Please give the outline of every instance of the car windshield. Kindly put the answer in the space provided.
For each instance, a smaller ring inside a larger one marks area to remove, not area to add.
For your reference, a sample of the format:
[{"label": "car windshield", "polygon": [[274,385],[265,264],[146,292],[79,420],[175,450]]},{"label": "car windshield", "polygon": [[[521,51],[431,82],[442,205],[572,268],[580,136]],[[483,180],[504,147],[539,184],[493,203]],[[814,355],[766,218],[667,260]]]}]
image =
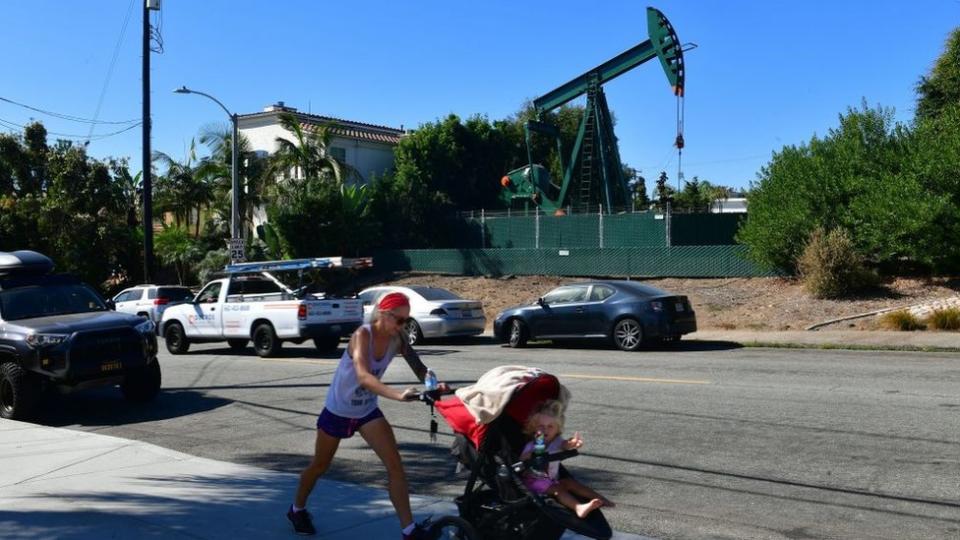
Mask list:
[{"label": "car windshield", "polygon": [[158,297],[167,299],[171,301],[188,301],[193,299],[194,295],[188,288],[182,288],[176,287],[174,288],[162,288],[158,289]]},{"label": "car windshield", "polygon": [[621,282],[620,286],[628,291],[638,295],[647,297],[664,296],[669,295],[670,293],[654,287],[634,282]]},{"label": "car windshield", "polygon": [[0,291],[0,317],[8,321],[69,314],[107,311],[107,307],[93,291],[82,285],[52,285],[48,286],[29,286]]},{"label": "car windshield", "polygon": [[409,288],[428,301],[451,300],[458,300],[462,298],[454,293],[446,289],[430,287],[411,287]]}]

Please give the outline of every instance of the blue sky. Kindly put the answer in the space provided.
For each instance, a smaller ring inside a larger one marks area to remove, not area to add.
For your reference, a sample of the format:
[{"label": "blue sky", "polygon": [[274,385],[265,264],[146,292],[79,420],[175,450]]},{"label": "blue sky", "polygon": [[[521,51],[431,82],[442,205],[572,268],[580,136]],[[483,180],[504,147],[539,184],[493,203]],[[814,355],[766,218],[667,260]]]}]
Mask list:
[{"label": "blue sky", "polygon": [[[163,54],[152,54],[153,148],[180,159],[202,126],[228,121],[221,110],[203,97],[176,95],[171,90],[183,85],[212,94],[237,113],[251,113],[279,100],[300,110],[352,120],[408,128],[454,113],[464,117],[479,113],[498,120],[517,111],[525,100],[542,94],[646,39],[645,3],[630,2],[510,1],[333,2],[280,0],[162,0]],[[900,121],[913,118],[915,82],[933,66],[950,30],[960,24],[960,0],[890,1],[662,1],[654,5],[670,19],[682,41],[699,44],[686,58],[687,72],[684,175],[735,187],[747,186],[774,151],[785,145],[798,144],[837,125],[837,115],[862,101],[895,108]],[[48,110],[85,118],[94,117],[118,40],[120,45],[98,119],[115,121],[140,118],[140,0],[98,0],[82,2],[55,0],[3,0],[0,4],[0,49],[5,53],[0,97]],[[676,102],[658,65],[652,61],[605,85],[624,161],[642,171],[650,187],[661,169],[676,182]],[[90,143],[92,156],[130,156],[133,170],[140,170],[140,128]],[[0,120],[20,124],[40,118],[52,132],[86,135],[88,125],[56,119],[0,101]],[[118,126],[100,125],[94,135],[116,131]],[[132,15],[121,40],[121,30],[132,5]]]}]

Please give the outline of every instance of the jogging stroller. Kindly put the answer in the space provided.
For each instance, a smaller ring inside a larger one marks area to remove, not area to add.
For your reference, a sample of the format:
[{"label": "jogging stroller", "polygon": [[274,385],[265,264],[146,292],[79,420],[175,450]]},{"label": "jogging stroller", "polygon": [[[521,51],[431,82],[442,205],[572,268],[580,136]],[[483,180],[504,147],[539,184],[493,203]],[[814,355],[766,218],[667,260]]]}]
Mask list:
[{"label": "jogging stroller", "polygon": [[[502,412],[489,423],[479,423],[458,396],[436,401],[434,405],[456,434],[451,452],[470,472],[464,493],[455,499],[461,518],[469,522],[484,540],[558,540],[567,529],[594,539],[605,540],[612,536],[611,528],[600,510],[594,510],[584,520],[548,496],[538,495],[528,490],[520,479],[527,465],[518,459],[527,439],[523,433],[523,427],[533,408],[542,401],[560,397],[561,385],[555,376],[537,371],[535,376],[514,390]],[[577,455],[576,449],[549,456],[551,461],[565,459]],[[561,464],[560,478],[571,476]]]}]

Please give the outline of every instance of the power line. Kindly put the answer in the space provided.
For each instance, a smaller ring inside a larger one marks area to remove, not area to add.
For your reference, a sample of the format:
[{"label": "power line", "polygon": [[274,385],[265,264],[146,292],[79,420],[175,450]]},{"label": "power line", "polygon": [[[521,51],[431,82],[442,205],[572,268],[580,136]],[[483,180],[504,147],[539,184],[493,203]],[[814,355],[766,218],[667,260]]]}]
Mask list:
[{"label": "power line", "polygon": [[[137,121],[138,122],[122,129],[111,133],[96,135],[89,139],[85,136],[81,134],[70,134],[58,132],[48,131],[47,134],[69,139],[84,140],[102,140],[102,139],[118,135],[135,128],[141,125],[141,122]],[[0,124],[10,129],[21,131],[26,129],[26,126],[7,120],[0,118]]]},{"label": "power line", "polygon": [[[106,93],[109,86],[121,47],[136,0],[131,0],[130,4],[123,23],[120,34],[116,43],[104,83],[98,100],[93,118],[96,120],[99,116]],[[96,127],[96,123],[91,123],[90,129],[87,135],[87,140],[90,140]]]},{"label": "power line", "polygon": [[28,105],[6,98],[0,96],[0,101],[8,103],[36,112],[60,119],[81,123],[115,125],[122,125],[141,122],[139,119],[134,119],[122,121],[102,121],[53,112]]}]

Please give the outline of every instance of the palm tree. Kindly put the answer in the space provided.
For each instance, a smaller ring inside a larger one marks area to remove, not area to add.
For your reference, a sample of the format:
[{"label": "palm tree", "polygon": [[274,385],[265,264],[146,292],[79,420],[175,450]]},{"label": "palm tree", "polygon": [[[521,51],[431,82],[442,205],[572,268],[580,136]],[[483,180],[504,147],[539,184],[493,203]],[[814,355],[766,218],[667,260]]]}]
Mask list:
[{"label": "palm tree", "polygon": [[294,179],[307,179],[322,178],[331,175],[337,184],[342,184],[345,180],[356,173],[353,169],[333,156],[329,151],[330,140],[336,127],[334,124],[323,124],[317,127],[316,131],[306,131],[296,117],[289,113],[284,113],[279,116],[281,126],[293,135],[293,141],[280,137],[275,139],[279,147],[272,159],[272,171],[288,179],[292,171]]},{"label": "palm tree", "polygon": [[191,216],[196,215],[195,236],[199,236],[202,212],[204,208],[208,208],[214,199],[214,191],[210,176],[199,168],[196,152],[196,141],[191,139],[191,144],[184,162],[179,162],[162,152],[154,152],[152,161],[161,163],[166,168],[166,173],[157,179],[157,206],[160,211],[172,213],[178,228],[182,223],[189,227],[191,223]]},{"label": "palm tree", "polygon": [[200,257],[200,253],[194,240],[190,238],[189,231],[178,226],[172,227],[164,225],[163,231],[157,234],[155,240],[155,247],[157,255],[163,263],[172,265],[176,272],[179,284],[183,285],[191,264]]},{"label": "palm tree", "polygon": [[[199,141],[210,149],[212,155],[198,167],[201,173],[215,179],[216,200],[220,203],[217,209],[220,217],[229,221],[229,203],[231,199],[232,181],[230,168],[232,161],[232,130],[230,126],[214,125],[202,128]],[[267,173],[267,161],[252,150],[249,140],[241,134],[238,142],[239,148],[238,171],[239,181],[242,187],[240,195],[240,214],[244,222],[252,226],[255,211],[264,205],[273,183],[273,175]]]}]

